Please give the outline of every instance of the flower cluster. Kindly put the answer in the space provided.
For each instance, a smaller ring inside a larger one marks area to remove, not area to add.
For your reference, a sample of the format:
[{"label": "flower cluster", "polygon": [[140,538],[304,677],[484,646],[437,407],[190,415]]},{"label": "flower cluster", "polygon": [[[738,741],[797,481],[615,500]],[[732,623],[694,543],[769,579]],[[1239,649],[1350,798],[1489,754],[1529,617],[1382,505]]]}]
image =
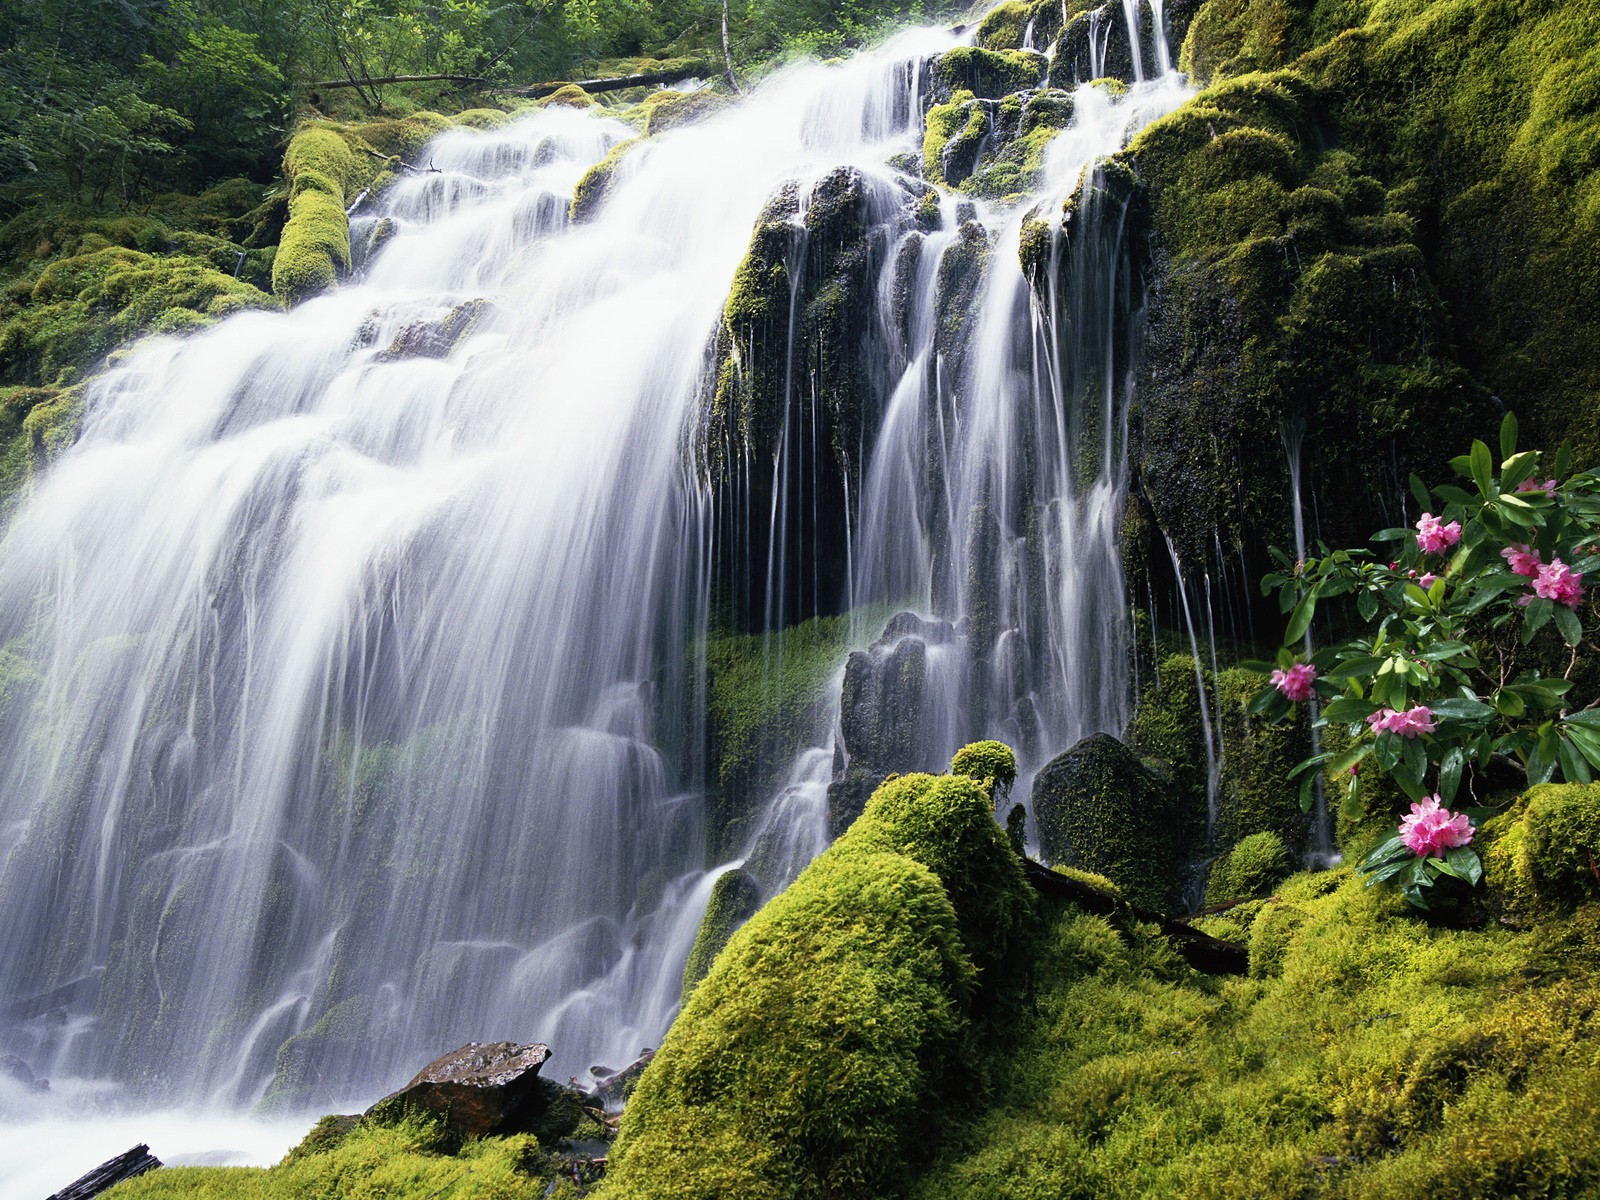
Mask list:
[{"label": "flower cluster", "polygon": [[1459,521],[1451,521],[1446,525],[1441,518],[1425,511],[1417,523],[1417,544],[1424,554],[1439,553],[1458,543],[1461,537],[1462,527]]},{"label": "flower cluster", "polygon": [[1582,575],[1574,571],[1557,556],[1551,563],[1540,567],[1533,585],[1535,594],[1539,597],[1551,600],[1573,609],[1578,608],[1583,596]]},{"label": "flower cluster", "polygon": [[1299,663],[1284,669],[1274,669],[1270,677],[1272,685],[1276,687],[1286,699],[1292,702],[1302,702],[1311,699],[1314,693],[1313,684],[1317,674],[1314,666],[1308,663]]},{"label": "flower cluster", "polygon": [[1367,723],[1375,734],[1389,732],[1408,738],[1415,738],[1422,734],[1431,734],[1438,728],[1432,711],[1427,705],[1419,705],[1405,711],[1397,711],[1392,708],[1383,708],[1366,717]]},{"label": "flower cluster", "polygon": [[1404,845],[1419,857],[1445,857],[1450,849],[1466,845],[1472,841],[1475,833],[1467,813],[1453,813],[1443,806],[1440,796],[1436,793],[1419,803],[1412,803],[1410,815],[1403,817],[1400,823],[1400,838]]},{"label": "flower cluster", "polygon": [[1504,547],[1500,552],[1501,557],[1505,559],[1511,571],[1517,575],[1531,579],[1537,575],[1542,565],[1540,554],[1525,543]]}]

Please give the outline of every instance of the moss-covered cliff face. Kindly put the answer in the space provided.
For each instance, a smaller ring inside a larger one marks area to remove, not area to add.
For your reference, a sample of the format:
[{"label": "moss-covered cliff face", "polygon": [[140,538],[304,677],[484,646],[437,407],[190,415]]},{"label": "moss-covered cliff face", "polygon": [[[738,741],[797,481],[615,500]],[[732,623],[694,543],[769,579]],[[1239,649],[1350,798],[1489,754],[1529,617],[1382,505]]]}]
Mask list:
[{"label": "moss-covered cliff face", "polygon": [[1138,419],[1140,478],[1160,521],[1191,565],[1204,561],[1216,528],[1226,550],[1261,539],[1290,544],[1287,457],[1302,437],[1306,494],[1321,497],[1314,520],[1329,540],[1353,540],[1398,511],[1405,474],[1439,469],[1446,450],[1438,429],[1489,422],[1497,405],[1516,409],[1545,442],[1573,439],[1581,462],[1595,460],[1600,368],[1584,347],[1596,345],[1600,296],[1600,164],[1593,138],[1600,9],[1581,0],[1532,6],[1431,0],[1377,4],[1211,0],[1200,9],[1183,43],[1182,62],[1207,88],[1192,103],[1145,131],[1129,153],[1149,194],[1151,302]]}]

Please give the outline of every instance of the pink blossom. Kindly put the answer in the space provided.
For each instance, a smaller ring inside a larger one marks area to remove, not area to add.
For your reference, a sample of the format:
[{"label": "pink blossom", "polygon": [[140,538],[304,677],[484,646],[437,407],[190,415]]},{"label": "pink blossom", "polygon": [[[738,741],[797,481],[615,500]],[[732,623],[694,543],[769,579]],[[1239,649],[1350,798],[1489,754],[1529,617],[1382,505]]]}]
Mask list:
[{"label": "pink blossom", "polygon": [[1411,806],[1411,813],[1400,822],[1400,836],[1404,845],[1419,856],[1444,857],[1449,849],[1466,845],[1472,841],[1475,832],[1466,813],[1455,814],[1443,807],[1439,795],[1435,794]]},{"label": "pink blossom", "polygon": [[1291,702],[1301,702],[1311,699],[1313,694],[1312,684],[1317,675],[1315,669],[1310,663],[1301,663],[1290,666],[1287,670],[1274,670],[1271,674],[1271,682]]},{"label": "pink blossom", "polygon": [[1441,518],[1425,512],[1417,523],[1417,544],[1422,551],[1429,554],[1438,553],[1457,543],[1461,535],[1461,525],[1456,520],[1444,525]]},{"label": "pink blossom", "polygon": [[1500,553],[1507,562],[1510,570],[1517,575],[1527,578],[1533,578],[1539,573],[1542,563],[1538,552],[1526,544],[1504,547]]},{"label": "pink blossom", "polygon": [[1582,575],[1574,571],[1557,556],[1550,564],[1540,567],[1533,585],[1536,595],[1565,605],[1571,608],[1577,608],[1583,596]]},{"label": "pink blossom", "polygon": [[1418,581],[1419,586],[1424,590],[1428,590],[1439,577],[1432,573],[1425,573]]},{"label": "pink blossom", "polygon": [[1547,495],[1553,497],[1558,487],[1556,479],[1550,479],[1541,483],[1535,477],[1530,477],[1522,482],[1516,489],[1518,493],[1528,493],[1536,491],[1542,491]]},{"label": "pink blossom", "polygon": [[1425,733],[1433,733],[1437,727],[1431,708],[1421,705],[1402,712],[1387,707],[1367,716],[1366,721],[1375,735],[1387,732],[1394,733],[1407,738],[1414,738]]}]

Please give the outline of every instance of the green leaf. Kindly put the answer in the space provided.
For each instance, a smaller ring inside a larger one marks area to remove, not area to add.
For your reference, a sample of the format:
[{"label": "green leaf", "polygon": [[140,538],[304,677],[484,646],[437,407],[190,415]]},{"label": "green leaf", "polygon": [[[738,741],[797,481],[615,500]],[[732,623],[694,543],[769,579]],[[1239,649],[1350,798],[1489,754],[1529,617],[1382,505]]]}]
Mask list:
[{"label": "green leaf", "polygon": [[1591,729],[1600,734],[1600,710],[1591,709],[1581,711],[1569,714],[1564,720],[1566,724]]},{"label": "green leaf", "polygon": [[1314,592],[1303,597],[1295,607],[1284,636],[1284,645],[1296,643],[1302,639],[1309,628],[1316,609],[1316,597]]},{"label": "green leaf", "polygon": [[1539,630],[1550,620],[1553,613],[1553,603],[1544,597],[1536,597],[1525,608],[1523,640],[1524,644],[1529,643]]},{"label": "green leaf", "polygon": [[1376,616],[1379,606],[1378,596],[1370,591],[1363,591],[1357,600],[1358,611],[1363,620],[1370,621]]},{"label": "green leaf", "polygon": [[1441,761],[1440,770],[1440,796],[1446,804],[1452,803],[1457,795],[1465,763],[1465,752],[1461,746],[1450,748]]},{"label": "green leaf", "polygon": [[1481,495],[1486,499],[1491,497],[1493,490],[1493,459],[1488,447],[1480,440],[1474,440],[1469,457],[1469,468],[1470,474]]},{"label": "green leaf", "polygon": [[1385,542],[1400,541],[1416,535],[1416,530],[1406,527],[1392,527],[1381,530],[1369,539],[1374,542]]},{"label": "green leaf", "polygon": [[1352,697],[1341,697],[1328,703],[1322,710],[1322,716],[1329,723],[1336,724],[1363,721],[1372,713],[1378,711],[1379,706],[1368,701]]},{"label": "green leaf", "polygon": [[1426,661],[1443,661],[1460,655],[1472,653],[1472,648],[1465,643],[1451,640],[1439,642],[1430,647],[1422,653],[1421,657]]},{"label": "green leaf", "polygon": [[1562,729],[1565,736],[1582,754],[1593,767],[1600,770],[1600,734],[1586,728],[1572,725],[1563,725]]},{"label": "green leaf", "polygon": [[1518,422],[1513,412],[1507,412],[1501,424],[1499,437],[1502,459],[1509,460],[1515,455],[1518,436]]},{"label": "green leaf", "polygon": [[1567,782],[1584,784],[1592,782],[1593,777],[1586,759],[1580,748],[1566,738],[1558,738],[1558,759],[1563,777]]},{"label": "green leaf", "polygon": [[1483,866],[1478,854],[1469,846],[1457,846],[1448,851],[1444,861],[1449,863],[1459,877],[1464,879],[1470,884],[1475,885],[1483,878]]},{"label": "green leaf", "polygon": [[1509,457],[1502,465],[1501,488],[1503,493],[1514,493],[1516,487],[1532,475],[1537,465],[1537,453],[1529,451]]},{"label": "green leaf", "polygon": [[1568,646],[1576,647],[1583,641],[1583,630],[1581,622],[1573,610],[1564,605],[1553,605],[1552,612],[1556,627]]},{"label": "green leaf", "polygon": [[1411,853],[1405,846],[1401,836],[1397,833],[1375,847],[1362,861],[1357,870],[1369,870],[1386,862],[1402,854],[1409,857]]},{"label": "green leaf", "polygon": [[1548,782],[1553,775],[1557,765],[1559,740],[1552,730],[1542,731],[1527,759],[1528,783],[1532,785]]},{"label": "green leaf", "polygon": [[[1454,456],[1449,461],[1449,466],[1459,475],[1465,477],[1471,477],[1472,471],[1470,456],[1466,455]],[[1442,496],[1443,489],[1439,489]]]},{"label": "green leaf", "polygon": [[1474,721],[1486,720],[1494,716],[1496,710],[1488,704],[1474,698],[1464,697],[1451,697],[1436,701],[1429,706],[1435,716],[1451,720]]}]

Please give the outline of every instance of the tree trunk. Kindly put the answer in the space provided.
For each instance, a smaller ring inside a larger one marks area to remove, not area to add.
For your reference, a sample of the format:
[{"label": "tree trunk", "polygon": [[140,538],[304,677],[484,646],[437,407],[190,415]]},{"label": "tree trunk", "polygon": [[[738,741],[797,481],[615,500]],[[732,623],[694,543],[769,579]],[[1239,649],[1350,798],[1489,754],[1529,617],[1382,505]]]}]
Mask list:
[{"label": "tree trunk", "polygon": [[137,1177],[162,1166],[161,1162],[150,1153],[148,1145],[141,1144],[99,1166],[52,1196],[47,1200],[91,1200],[121,1182]]}]

